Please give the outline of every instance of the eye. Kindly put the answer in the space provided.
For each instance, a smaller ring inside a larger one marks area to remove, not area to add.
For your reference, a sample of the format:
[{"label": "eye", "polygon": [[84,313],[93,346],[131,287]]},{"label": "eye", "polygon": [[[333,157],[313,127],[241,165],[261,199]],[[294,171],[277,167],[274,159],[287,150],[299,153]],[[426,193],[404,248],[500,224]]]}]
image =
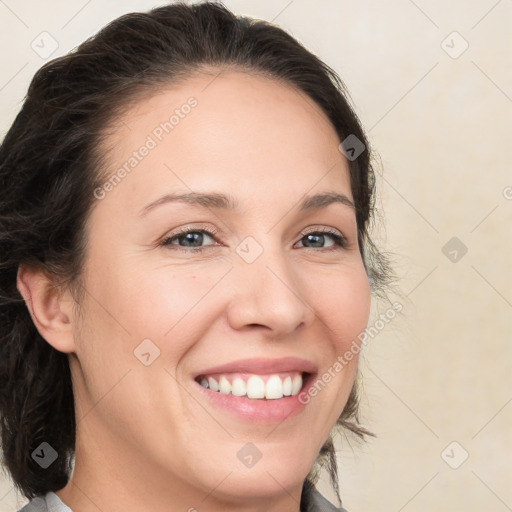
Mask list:
[{"label": "eye", "polygon": [[330,228],[325,228],[325,229],[307,232],[308,233],[302,233],[302,238],[298,242],[305,240],[309,243],[313,244],[313,248],[317,248],[324,243],[326,239],[330,239],[334,241],[332,245],[326,248],[326,250],[336,250],[343,249],[348,247],[348,241],[342,234],[337,231]]},{"label": "eye", "polygon": [[[214,239],[216,232],[215,230],[210,230],[202,228],[184,228],[184,229],[165,237],[160,243],[159,245],[168,247],[173,249],[184,250],[189,250],[193,252],[199,252],[206,246],[202,245],[206,238],[210,238]],[[179,243],[183,241],[183,245]]]},{"label": "eye", "polygon": [[[176,249],[188,252],[200,252],[206,248],[214,246],[216,244],[210,244],[204,245],[205,239],[210,238],[215,241],[216,229],[198,228],[184,228],[165,237],[158,245],[172,249]],[[329,228],[301,233],[302,238],[298,241],[307,249],[323,249],[327,251],[338,250],[348,247],[348,241],[339,231]],[[324,247],[325,242],[330,239],[333,241],[328,247]],[[311,244],[311,247],[307,247],[303,241],[307,244]]]}]

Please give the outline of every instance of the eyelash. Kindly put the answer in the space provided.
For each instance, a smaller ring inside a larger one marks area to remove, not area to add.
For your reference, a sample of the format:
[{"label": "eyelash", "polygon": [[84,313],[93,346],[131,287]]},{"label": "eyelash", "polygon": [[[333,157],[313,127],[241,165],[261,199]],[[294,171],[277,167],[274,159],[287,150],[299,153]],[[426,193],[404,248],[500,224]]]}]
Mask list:
[{"label": "eyelash", "polygon": [[[214,229],[196,228],[184,228],[184,229],[165,237],[158,245],[187,252],[197,253],[214,246],[192,247],[187,248],[179,246],[178,244],[172,244],[171,242],[190,233],[201,233],[209,235],[213,240],[218,231]],[[313,248],[304,248],[316,251],[320,251],[325,252],[346,249],[349,245],[347,239],[336,231],[330,228],[326,228],[318,230],[303,232],[302,231],[300,241],[308,235],[329,235],[334,240],[335,244],[333,247],[327,248],[321,248],[317,249]]]}]

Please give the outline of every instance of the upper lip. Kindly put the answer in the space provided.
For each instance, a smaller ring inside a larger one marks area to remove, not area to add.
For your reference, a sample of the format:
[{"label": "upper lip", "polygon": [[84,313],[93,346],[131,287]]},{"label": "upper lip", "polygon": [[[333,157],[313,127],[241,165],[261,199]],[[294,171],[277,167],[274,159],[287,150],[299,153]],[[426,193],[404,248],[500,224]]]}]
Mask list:
[{"label": "upper lip", "polygon": [[317,366],[313,362],[306,359],[295,357],[284,357],[279,359],[257,358],[243,359],[217,366],[208,368],[196,373],[193,378],[203,375],[226,373],[247,373],[262,374],[298,371],[308,373],[317,373]]}]

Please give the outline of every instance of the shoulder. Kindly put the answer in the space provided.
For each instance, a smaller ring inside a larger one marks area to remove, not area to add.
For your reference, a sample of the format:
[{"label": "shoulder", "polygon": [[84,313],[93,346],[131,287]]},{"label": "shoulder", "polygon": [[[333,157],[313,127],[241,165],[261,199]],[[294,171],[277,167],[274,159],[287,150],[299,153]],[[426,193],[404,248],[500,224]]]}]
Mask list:
[{"label": "shoulder", "polygon": [[70,508],[66,506],[54,492],[49,492],[45,495],[36,497],[31,499],[27,504],[16,512],[72,512]]},{"label": "shoulder", "polygon": [[46,501],[44,496],[39,496],[31,499],[27,504],[16,512],[48,512],[48,507],[47,509]]}]

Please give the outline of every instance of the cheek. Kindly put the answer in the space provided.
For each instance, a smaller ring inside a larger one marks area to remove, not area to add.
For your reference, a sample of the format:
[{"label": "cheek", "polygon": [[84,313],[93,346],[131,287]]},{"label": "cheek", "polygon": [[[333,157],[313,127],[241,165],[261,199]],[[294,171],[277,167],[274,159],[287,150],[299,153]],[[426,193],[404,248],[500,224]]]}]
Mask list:
[{"label": "cheek", "polygon": [[366,329],[369,317],[371,296],[369,282],[364,269],[347,268],[342,271],[330,275],[328,279],[324,280],[321,288],[316,287],[316,294],[310,296],[318,298],[315,304],[315,310],[320,319],[329,332],[337,353],[343,352],[355,341],[360,344],[358,336]]},{"label": "cheek", "polygon": [[98,313],[108,325],[102,325],[106,329],[116,331],[121,338],[132,340],[133,348],[144,339],[149,338],[156,344],[161,351],[171,351],[178,356],[188,349],[192,339],[198,339],[203,331],[209,327],[211,318],[217,314],[221,303],[218,290],[216,286],[230,267],[223,265],[213,268],[181,265],[173,267],[165,266],[154,268],[135,262],[124,267],[118,266],[114,275],[104,273],[94,276],[98,296],[110,315],[98,309]]}]

